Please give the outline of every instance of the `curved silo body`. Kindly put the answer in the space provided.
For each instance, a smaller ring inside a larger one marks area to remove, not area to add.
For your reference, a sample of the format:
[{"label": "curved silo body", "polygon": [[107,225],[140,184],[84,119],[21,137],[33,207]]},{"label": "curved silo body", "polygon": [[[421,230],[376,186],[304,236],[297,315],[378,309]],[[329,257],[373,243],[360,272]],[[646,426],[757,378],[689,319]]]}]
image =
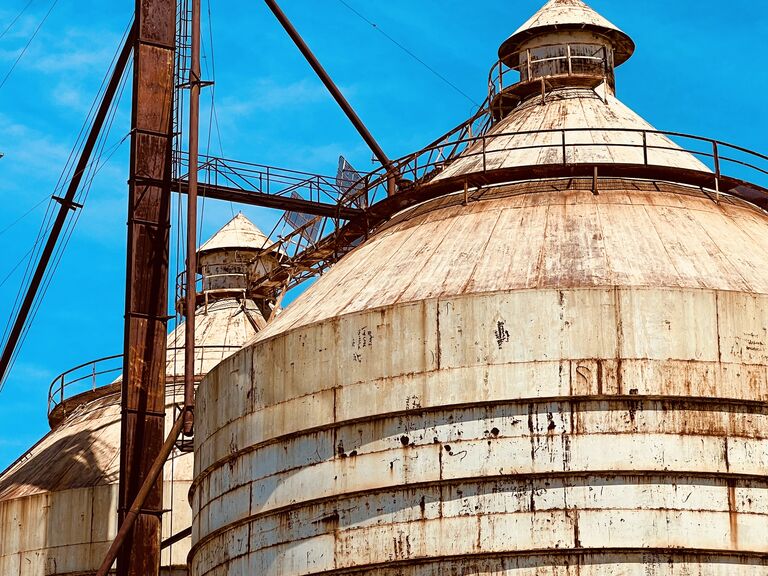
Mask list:
[{"label": "curved silo body", "polygon": [[[768,215],[750,203],[698,187],[652,178],[546,178],[500,184],[440,196],[398,214],[315,283],[247,346],[208,374],[198,392],[191,567],[193,576],[248,574],[291,576],[328,573],[453,574],[688,576],[762,575],[768,573],[768,351]],[[632,140],[640,135],[653,139],[646,151],[657,172],[708,173],[702,164],[628,110],[604,82],[597,87],[563,85],[504,109],[482,144],[488,153],[473,156],[472,146],[435,180],[471,176],[492,161],[499,170],[534,165],[581,162],[636,164]],[[548,128],[584,128],[578,148],[571,139],[551,152]],[[585,8],[578,0],[552,0],[543,10]]]},{"label": "curved silo body", "polygon": [[[106,386],[98,386],[105,376],[113,380],[123,366],[120,356],[82,368],[61,381],[67,388],[53,388],[62,394],[53,396],[49,414],[52,430],[0,476],[0,573],[4,576],[82,575],[96,573],[117,530],[117,515],[120,433],[120,378]],[[256,303],[242,296],[244,283],[236,264],[262,253],[263,236],[243,215],[238,215],[201,248],[199,258],[212,269],[202,271],[201,305],[196,312],[195,373],[198,381],[212,368],[251,339],[265,322]],[[166,539],[190,526],[192,517],[187,495],[192,481],[192,453],[175,450],[164,470],[164,509],[162,538]],[[166,429],[171,427],[177,407],[183,403],[184,345],[184,323],[168,335],[166,375]],[[191,540],[187,537],[161,550],[161,572],[162,576],[181,576],[187,574],[186,560]],[[208,289],[208,284],[217,283],[216,287]]]}]

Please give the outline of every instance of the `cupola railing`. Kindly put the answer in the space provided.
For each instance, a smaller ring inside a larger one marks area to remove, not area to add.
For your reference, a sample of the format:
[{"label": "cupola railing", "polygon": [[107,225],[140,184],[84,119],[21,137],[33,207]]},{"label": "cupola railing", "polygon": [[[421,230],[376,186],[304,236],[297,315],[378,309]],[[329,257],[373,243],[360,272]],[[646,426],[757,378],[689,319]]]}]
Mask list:
[{"label": "cupola railing", "polygon": [[[602,83],[606,83],[613,89],[615,85],[613,51],[604,45],[581,43],[562,43],[539,46],[507,55],[496,63],[490,70],[488,82],[490,107],[495,121],[502,118],[528,96],[560,87],[566,86],[595,88]],[[518,62],[511,66],[506,62]]]},{"label": "cupola railing", "polygon": [[[226,272],[211,272],[210,267],[202,266],[201,271],[196,274],[195,284],[196,290],[196,306],[203,305],[207,306],[212,298],[232,296],[247,298],[247,289],[249,282],[249,266],[247,262],[241,263],[228,263]],[[175,297],[176,309],[179,313],[183,314],[187,293],[186,270],[177,275],[176,282]],[[221,287],[217,286],[223,281],[232,283],[234,287]]]}]

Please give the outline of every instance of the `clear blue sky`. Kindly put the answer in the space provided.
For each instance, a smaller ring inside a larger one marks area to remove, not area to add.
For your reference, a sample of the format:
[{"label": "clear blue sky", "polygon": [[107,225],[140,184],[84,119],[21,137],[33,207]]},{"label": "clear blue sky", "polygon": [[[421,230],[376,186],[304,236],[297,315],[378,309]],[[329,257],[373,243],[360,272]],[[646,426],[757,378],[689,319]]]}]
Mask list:
[{"label": "clear blue sky", "polygon": [[[768,147],[765,95],[768,91],[765,55],[768,50],[768,5],[762,2],[735,0],[728,2],[647,0],[640,2],[593,0],[591,5],[631,35],[638,46],[635,56],[617,72],[618,96],[658,128],[705,135],[766,152]],[[74,364],[122,351],[127,163],[125,144],[99,174],[81,217],[13,371],[0,397],[0,470],[25,451],[47,430],[46,397],[51,378]],[[228,157],[333,175],[339,153],[344,153],[361,171],[371,167],[371,156],[262,2],[211,1],[216,75],[216,106],[220,117],[223,153]],[[51,193],[131,13],[133,1],[60,0],[0,94],[0,201],[0,231]],[[468,117],[472,104],[401,51],[336,0],[282,0],[284,8],[391,157],[399,157],[420,147]],[[346,0],[354,7],[479,102],[484,99],[488,72],[500,43],[537,9],[544,0],[388,0]],[[45,203],[1,235],[0,282],[32,245],[45,211]],[[54,0],[35,0],[25,15],[0,40],[0,81],[5,74]],[[232,216],[229,204],[207,202],[203,236],[207,236]],[[21,280],[18,272],[0,287],[0,320],[4,325]],[[128,132],[129,103],[125,97],[109,142],[117,142]],[[28,0],[4,0],[0,6],[1,32]],[[250,218],[267,231],[276,218],[274,212],[243,209]],[[210,64],[210,41],[205,48]]]}]

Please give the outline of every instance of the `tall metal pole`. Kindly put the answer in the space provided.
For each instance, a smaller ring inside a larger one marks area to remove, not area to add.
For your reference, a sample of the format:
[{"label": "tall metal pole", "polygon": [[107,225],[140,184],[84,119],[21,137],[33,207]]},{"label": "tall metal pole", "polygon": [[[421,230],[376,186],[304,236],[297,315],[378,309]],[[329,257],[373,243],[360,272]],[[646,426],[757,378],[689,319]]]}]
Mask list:
[{"label": "tall metal pole", "polygon": [[10,367],[17,346],[32,307],[69,212],[81,207],[74,200],[94,149],[128,61],[134,44],[136,27],[135,22],[118,57],[103,97],[101,101],[66,193],[62,198],[53,197],[60,204],[58,212],[15,320],[0,358],[0,384],[4,380]]},{"label": "tall metal pole", "polygon": [[[177,9],[176,0],[135,0],[137,35],[134,50],[133,100],[131,127],[125,317],[125,346],[121,405],[122,409],[118,513],[119,525],[123,524],[147,480],[152,478],[152,465],[162,453],[165,417],[165,378],[168,307],[168,277],[172,162],[175,43]],[[158,574],[160,562],[162,499],[162,476],[158,475],[146,491],[146,497],[117,557],[117,576],[150,576]]]},{"label": "tall metal pole", "polygon": [[267,5],[276,17],[335,100],[342,109],[363,139],[390,176],[389,181],[389,194],[393,194],[397,176],[388,157],[336,85],[275,0],[265,0]]},{"label": "tall metal pole", "polygon": [[195,392],[194,387],[195,365],[195,311],[196,307],[197,237],[198,150],[199,146],[199,100],[201,84],[200,73],[200,0],[191,0],[191,59],[189,77],[190,100],[189,109],[189,157],[187,207],[187,248],[185,333],[184,402],[185,407],[183,432],[185,436],[193,435]]}]

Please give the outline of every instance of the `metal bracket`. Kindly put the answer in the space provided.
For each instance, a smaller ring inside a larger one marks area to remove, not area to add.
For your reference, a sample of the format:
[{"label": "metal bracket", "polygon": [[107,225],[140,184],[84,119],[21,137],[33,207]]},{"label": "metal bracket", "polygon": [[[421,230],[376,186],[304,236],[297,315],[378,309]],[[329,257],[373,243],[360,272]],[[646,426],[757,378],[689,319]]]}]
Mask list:
[{"label": "metal bracket", "polygon": [[74,211],[78,209],[82,209],[84,205],[73,201],[68,201],[64,198],[56,196],[52,196],[52,199],[68,209]]},{"label": "metal bracket", "polygon": [[196,81],[190,82],[189,81],[176,85],[176,89],[188,89],[194,86],[198,86],[202,88],[208,87],[213,85],[216,83],[213,81],[209,81],[200,80]]}]

